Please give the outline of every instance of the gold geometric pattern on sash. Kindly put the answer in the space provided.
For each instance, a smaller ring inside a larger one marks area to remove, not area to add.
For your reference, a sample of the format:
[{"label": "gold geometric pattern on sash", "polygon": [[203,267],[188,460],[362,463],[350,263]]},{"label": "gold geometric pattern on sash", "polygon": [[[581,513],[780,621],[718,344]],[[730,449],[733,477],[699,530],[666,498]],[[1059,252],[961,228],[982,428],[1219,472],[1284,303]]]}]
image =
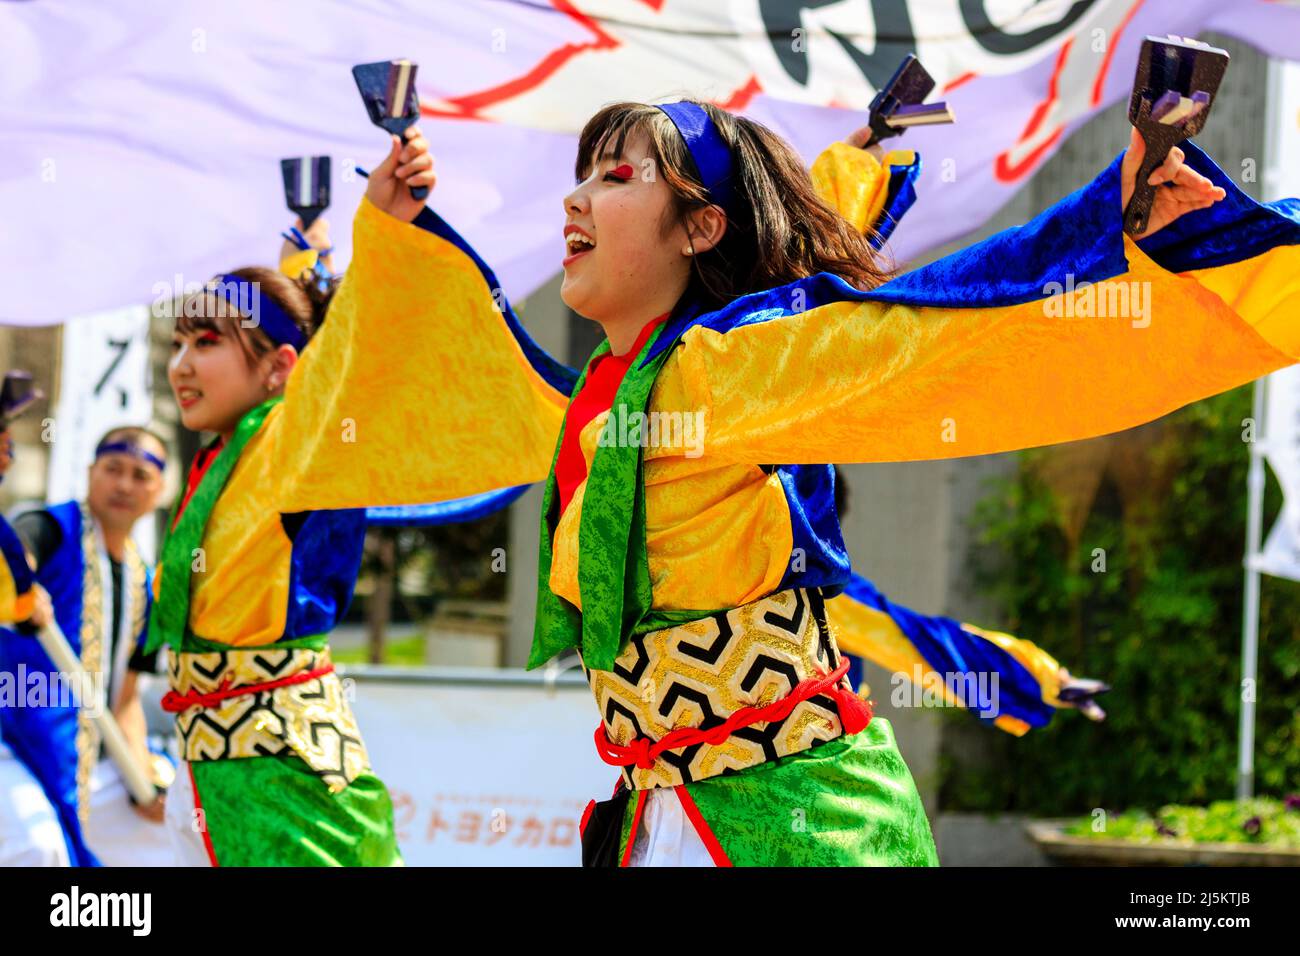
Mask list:
[{"label": "gold geometric pattern on sash", "polygon": [[[731,714],[748,706],[762,706],[784,697],[801,681],[828,673],[840,664],[839,651],[826,623],[824,603],[818,589],[790,589],[725,612],[631,638],[610,671],[586,671],[609,739],[622,747],[641,736],[659,740],[672,730],[690,726],[706,730],[724,723]],[[671,787],[754,766],[842,736],[843,728],[835,700],[824,693],[799,703],[784,721],[758,722],[737,730],[719,746],[703,743],[663,752],[649,769],[632,766],[620,768],[630,789]]]},{"label": "gold geometric pattern on sash", "polygon": [[134,642],[143,633],[147,622],[147,598],[147,569],[133,539],[126,539],[124,567],[128,578],[126,589],[129,603],[123,617],[130,622],[129,638]]},{"label": "gold geometric pattern on sash", "polygon": [[[191,761],[217,760],[293,754],[305,761],[334,793],[341,791],[360,775],[371,770],[366,749],[337,673],[332,671],[311,680],[226,698],[209,707],[194,704],[175,716],[182,758]],[[262,649],[201,653],[180,653],[168,648],[168,670],[171,689],[178,694],[205,694],[275,681],[327,666],[330,662],[329,649]]]}]

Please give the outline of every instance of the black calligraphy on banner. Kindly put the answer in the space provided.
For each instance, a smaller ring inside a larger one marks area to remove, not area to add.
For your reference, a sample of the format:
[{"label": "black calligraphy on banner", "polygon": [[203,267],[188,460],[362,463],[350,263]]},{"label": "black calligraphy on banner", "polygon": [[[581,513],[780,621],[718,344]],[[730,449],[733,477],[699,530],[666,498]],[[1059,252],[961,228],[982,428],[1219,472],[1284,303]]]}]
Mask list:
[{"label": "black calligraphy on banner", "polygon": [[[849,37],[829,29],[824,31],[837,42],[874,89],[879,89],[890,77],[905,54],[915,51],[916,40],[906,0],[872,0],[871,5],[875,26],[875,47],[871,53],[866,53]],[[811,2],[792,2],[788,0],[759,0],[759,13],[778,60],[791,79],[803,86],[807,85],[810,72],[806,44],[795,44],[790,41],[796,29],[806,29],[803,14],[826,7],[839,5],[843,0],[815,0]]]},{"label": "black calligraphy on banner", "polygon": [[[908,0],[870,0],[872,21],[861,25],[861,31],[853,35],[823,27],[823,32],[835,40],[875,91],[885,84],[905,55],[917,51],[918,43]],[[960,0],[960,10],[966,30],[982,48],[996,55],[1011,55],[1026,52],[1067,32],[1098,0],[1078,0],[1069,6],[1058,20],[1021,33],[1013,33],[993,23],[987,12],[985,0]],[[808,85],[810,73],[807,44],[791,43],[796,30],[807,29],[804,14],[842,5],[845,0],[758,0],[758,11],[778,61],[789,77],[802,86]],[[1017,19],[1029,19],[1036,7],[1060,7],[1049,0],[1022,12]],[[861,38],[869,32],[875,42],[869,53],[861,47]]]},{"label": "black calligraphy on banner", "polygon": [[[114,373],[120,366],[130,348],[131,343],[130,339],[121,340],[110,337],[107,343],[110,349],[116,351],[109,365],[94,387],[93,396],[98,399]],[[120,385],[115,385],[119,395],[118,401],[121,408],[125,408],[128,403],[128,391]]]}]

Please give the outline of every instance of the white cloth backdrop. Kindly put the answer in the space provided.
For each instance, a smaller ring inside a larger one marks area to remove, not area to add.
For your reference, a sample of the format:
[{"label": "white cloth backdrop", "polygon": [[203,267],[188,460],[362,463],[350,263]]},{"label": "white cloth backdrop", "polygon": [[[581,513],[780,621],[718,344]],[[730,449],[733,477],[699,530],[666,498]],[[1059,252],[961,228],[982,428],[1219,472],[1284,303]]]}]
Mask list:
[{"label": "white cloth backdrop", "polygon": [[1007,201],[1070,133],[1095,111],[1128,94],[1142,35],[1225,30],[1279,56],[1300,57],[1300,8],[1291,0],[984,0],[839,0],[805,3],[750,0],[263,0],[115,0],[111,3],[0,0],[0,279],[0,322],[37,325],[151,299],[159,282],[202,281],[220,270],[274,259],[285,224],[279,158],[330,153],[335,167],[334,235],[342,264],[350,250],[349,223],[364,184],[350,168],[373,165],[385,152],[384,135],[369,125],[349,72],[355,63],[406,56],[419,62],[418,87],[442,182],[432,201],[480,250],[516,300],[556,273],[562,254],[562,198],[571,182],[576,134],[597,106],[621,98],[655,100],[690,93],[751,114],[787,135],[807,158],[861,124],[873,93],[907,51],[916,50],[959,115],[957,126],[911,131],[902,142],[926,156],[919,201],[896,240],[900,260],[974,229]]}]

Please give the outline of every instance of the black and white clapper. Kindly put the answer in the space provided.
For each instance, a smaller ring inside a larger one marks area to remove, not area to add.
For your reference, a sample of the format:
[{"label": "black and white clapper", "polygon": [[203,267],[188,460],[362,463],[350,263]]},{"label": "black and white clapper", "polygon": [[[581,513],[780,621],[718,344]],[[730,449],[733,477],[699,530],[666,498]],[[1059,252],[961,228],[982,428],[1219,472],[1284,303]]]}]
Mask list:
[{"label": "black and white clapper", "polygon": [[303,230],[309,229],[313,222],[330,206],[331,160],[329,155],[281,159],[286,206],[301,218]]},{"label": "black and white clapper", "polygon": [[1160,166],[1176,144],[1201,132],[1229,62],[1228,52],[1192,39],[1173,36],[1163,38],[1147,36],[1142,45],[1129,107],[1129,119],[1142,135],[1146,148],[1144,158],[1136,178],[1135,190],[1125,210],[1124,229],[1130,235],[1139,235],[1146,230],[1157,188],[1147,182],[1152,172]]},{"label": "black and white clapper", "polygon": [[[419,106],[416,85],[417,63],[404,59],[356,65],[351,70],[372,123],[392,134],[403,138],[405,131],[419,119]],[[411,187],[412,198],[423,199],[428,196],[428,187]]]},{"label": "black and white clapper", "polygon": [[867,147],[897,135],[914,126],[943,124],[955,122],[955,116],[951,108],[943,101],[926,104],[924,100],[935,89],[935,81],[914,54],[909,53],[886,84],[876,94],[869,107],[869,124],[873,132]]},{"label": "black and white clapper", "polygon": [[12,421],[19,417],[35,403],[44,397],[44,393],[34,385],[33,377],[29,372],[19,369],[13,369],[6,373],[0,391],[0,430],[7,429]]}]

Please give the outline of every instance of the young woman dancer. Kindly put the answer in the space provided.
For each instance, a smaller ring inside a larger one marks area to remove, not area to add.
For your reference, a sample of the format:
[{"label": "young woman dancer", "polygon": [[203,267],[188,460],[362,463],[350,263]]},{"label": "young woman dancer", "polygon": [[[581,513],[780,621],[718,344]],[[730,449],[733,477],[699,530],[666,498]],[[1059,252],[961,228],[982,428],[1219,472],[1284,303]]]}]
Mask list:
[{"label": "young woman dancer", "polygon": [[[823,601],[850,578],[825,462],[918,460],[982,454],[1082,438],[1133,426],[1292,362],[1299,353],[1296,207],[1254,205],[1195,147],[1174,151],[1152,179],[1163,183],[1143,245],[1122,234],[1122,215],[1143,150],[1140,138],[1093,182],[1027,224],[888,283],[868,238],[819,199],[793,150],[761,126],[692,101],[660,107],[624,103],[601,110],[584,129],[566,213],[563,299],[606,331],[571,397],[518,328],[491,273],[449,226],[408,196],[393,167],[415,161],[409,144],[373,172],[355,227],[356,256],[335,304],[330,323],[372,323],[407,346],[388,368],[391,382],[424,381],[428,399],[405,411],[422,429],[419,468],[426,498],[468,494],[547,477],[533,667],[572,647],[580,651],[599,707],[598,753],[624,774],[617,797],[591,808],[583,830],[588,862],[763,864],[931,864],[937,861],[925,814],[889,729],[850,692]],[[884,172],[865,151],[837,149],[825,161],[843,188],[873,195]],[[304,481],[325,484],[361,452],[338,444],[314,447]],[[357,405],[347,386],[329,394],[318,414],[335,421]],[[1122,290],[1146,296],[1118,315],[1095,310]],[[365,356],[353,349],[336,371],[343,384]]]},{"label": "young woman dancer", "polygon": [[[869,580],[853,573],[842,592],[827,602],[828,623],[841,650],[850,656],[849,681],[855,687],[861,683],[860,658],[865,658],[939,696],[946,705],[964,707],[981,719],[1018,737],[1049,723],[1057,709],[1078,707],[1092,720],[1104,720],[1104,713],[1091,697],[1106,687],[1099,682],[1074,677],[1048,653],[1029,641],[945,618],[925,615],[887,599]],[[898,150],[879,156],[885,175],[873,184],[874,193],[863,194],[863,182],[836,178],[832,156],[847,145],[837,144],[813,167],[812,178],[819,195],[848,218],[874,242],[883,241],[902,219],[915,198],[912,186],[921,165],[912,150]],[[453,523],[495,512],[513,502],[527,486],[518,486],[456,500],[417,506],[366,509],[369,523],[399,522],[404,525]],[[332,267],[321,264],[331,249],[328,223],[322,216],[304,234],[298,230],[281,248],[280,270],[287,275],[312,283],[333,277]],[[836,508],[841,520],[846,515],[848,496],[838,468],[834,474]]]},{"label": "young woman dancer", "polygon": [[[342,321],[319,327],[331,289],[258,267],[218,276],[201,293],[186,298],[176,319],[168,375],[185,427],[217,435],[197,456],[172,514],[156,580],[148,647],[169,644],[167,709],[175,713],[183,763],[168,808],[168,823],[183,861],[199,865],[400,865],[388,792],[370,769],[366,751],[329,654],[328,637],[349,603],[362,555],[366,505],[418,502],[397,462],[421,436],[401,407],[424,401],[420,381],[392,382],[387,375],[391,355],[405,348],[400,336],[388,335],[382,319],[365,331]],[[312,466],[332,443],[362,450],[348,470],[330,475],[325,501]],[[350,368],[351,417],[321,419],[322,397],[339,387],[338,367]],[[401,171],[407,186],[433,182],[429,163]],[[369,354],[351,363],[343,358],[356,350]],[[357,503],[336,511],[339,496]]]}]

